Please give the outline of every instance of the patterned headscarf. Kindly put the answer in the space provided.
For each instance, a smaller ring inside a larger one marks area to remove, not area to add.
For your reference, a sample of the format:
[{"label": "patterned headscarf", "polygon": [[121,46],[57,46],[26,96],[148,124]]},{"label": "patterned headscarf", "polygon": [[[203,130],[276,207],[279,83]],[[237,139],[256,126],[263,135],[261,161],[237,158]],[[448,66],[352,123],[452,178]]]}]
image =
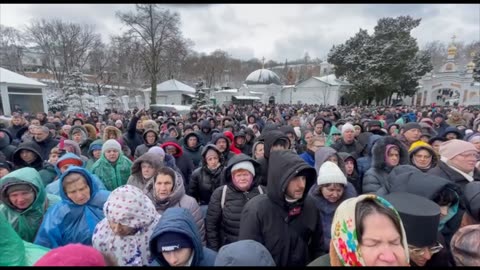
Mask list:
[{"label": "patterned headscarf", "polygon": [[359,243],[357,238],[356,221],[355,219],[356,207],[359,202],[366,200],[374,200],[384,207],[392,209],[400,222],[402,233],[402,245],[405,251],[405,255],[407,259],[406,266],[408,265],[409,257],[408,245],[407,243],[406,234],[399,214],[389,202],[382,198],[373,194],[367,194],[345,200],[339,205],[335,213],[332,224],[331,229],[330,260],[332,266],[365,266],[365,263],[359,251]]},{"label": "patterned headscarf", "polygon": [[[152,260],[149,248],[149,239],[160,217],[155,208],[152,202],[141,190],[134,186],[129,185],[125,185],[113,190],[105,204],[103,209],[105,217],[96,227],[92,238],[93,246],[98,250],[107,253],[111,253],[116,259],[119,266],[142,266],[149,265]],[[110,227],[109,221],[127,226],[135,229],[137,231],[132,235],[124,236],[120,236],[114,233]]]}]

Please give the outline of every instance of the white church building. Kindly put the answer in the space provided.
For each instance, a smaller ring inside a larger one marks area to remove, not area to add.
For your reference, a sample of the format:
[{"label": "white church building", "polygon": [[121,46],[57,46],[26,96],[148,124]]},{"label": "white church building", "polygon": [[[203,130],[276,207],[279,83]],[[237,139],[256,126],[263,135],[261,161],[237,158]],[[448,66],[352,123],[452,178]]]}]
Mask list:
[{"label": "white church building", "polygon": [[460,67],[456,64],[455,57],[457,53],[457,49],[452,41],[452,43],[448,49],[448,54],[444,64],[437,72],[432,72],[428,73],[420,80],[418,89],[413,98],[413,105],[420,106],[430,105],[434,103],[441,106],[446,105],[453,105],[458,104],[466,106],[471,105],[480,105],[480,83],[474,81],[473,76],[475,65],[472,61],[467,64],[465,68]]},{"label": "white church building", "polygon": [[238,89],[231,89],[221,90],[213,92],[211,98],[215,98],[217,105],[228,104],[239,100],[246,101],[247,100],[269,104],[273,103],[290,104],[310,104],[333,105],[338,105],[343,94],[351,85],[347,82],[336,78],[334,74],[318,77],[312,77],[296,85],[283,85],[278,75],[274,72],[270,70],[262,68],[254,71],[247,76],[243,85]]}]

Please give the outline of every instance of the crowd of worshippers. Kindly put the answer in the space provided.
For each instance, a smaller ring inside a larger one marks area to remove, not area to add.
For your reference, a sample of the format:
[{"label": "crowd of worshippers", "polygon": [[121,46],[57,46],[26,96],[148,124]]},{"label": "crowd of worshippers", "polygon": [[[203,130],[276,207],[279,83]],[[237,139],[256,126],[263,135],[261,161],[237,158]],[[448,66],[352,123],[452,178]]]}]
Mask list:
[{"label": "crowd of worshippers", "polygon": [[321,107],[317,105],[270,105],[242,106],[233,105],[195,110],[185,114],[139,110],[123,113],[107,110],[103,113],[65,115],[61,113],[13,114],[10,121],[0,123],[0,266],[335,266],[480,266],[480,114],[478,108],[450,107]]}]

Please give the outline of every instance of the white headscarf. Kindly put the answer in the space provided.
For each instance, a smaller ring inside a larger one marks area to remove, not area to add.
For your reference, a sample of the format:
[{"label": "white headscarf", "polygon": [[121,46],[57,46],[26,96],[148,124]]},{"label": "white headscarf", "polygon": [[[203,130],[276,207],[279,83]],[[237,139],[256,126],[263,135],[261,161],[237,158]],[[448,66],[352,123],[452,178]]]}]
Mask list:
[{"label": "white headscarf", "polygon": [[[152,202],[141,190],[134,186],[128,185],[124,185],[112,191],[103,208],[105,217],[102,221],[97,224],[92,239],[93,247],[102,252],[111,254],[115,257],[119,266],[144,266],[149,265],[152,260],[149,248],[149,239],[160,217],[155,208]],[[109,221],[133,228],[138,230],[135,234],[126,236],[120,236],[114,233],[110,227]]]}]

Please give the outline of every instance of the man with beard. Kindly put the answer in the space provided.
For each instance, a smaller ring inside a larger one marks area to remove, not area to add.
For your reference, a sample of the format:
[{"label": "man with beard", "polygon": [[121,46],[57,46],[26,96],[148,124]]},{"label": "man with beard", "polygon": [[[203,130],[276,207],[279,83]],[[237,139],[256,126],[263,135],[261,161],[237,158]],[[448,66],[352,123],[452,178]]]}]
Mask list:
[{"label": "man with beard", "polygon": [[49,159],[49,155],[52,148],[58,145],[59,141],[59,140],[53,138],[52,134],[50,132],[49,128],[44,126],[42,126],[35,129],[34,139],[33,142],[40,148],[40,152],[42,159],[43,160],[47,160]]},{"label": "man with beard", "polygon": [[323,234],[319,214],[312,200],[307,195],[308,191],[315,181],[317,175],[314,168],[305,163],[299,156],[290,151],[273,151],[270,157],[269,177],[266,195],[258,195],[247,202],[243,209],[238,240],[244,240],[248,239],[256,241],[264,245],[270,252],[277,266],[304,266],[325,252],[321,248],[323,240]]}]

